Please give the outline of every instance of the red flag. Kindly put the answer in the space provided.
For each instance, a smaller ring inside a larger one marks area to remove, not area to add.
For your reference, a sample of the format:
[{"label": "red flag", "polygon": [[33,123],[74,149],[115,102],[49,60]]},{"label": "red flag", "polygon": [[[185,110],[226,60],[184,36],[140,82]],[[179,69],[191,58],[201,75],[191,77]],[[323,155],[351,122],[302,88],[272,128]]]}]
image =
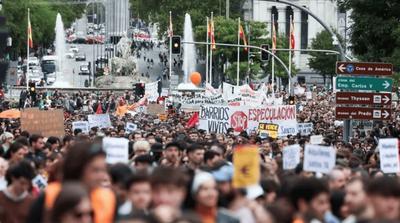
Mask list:
[{"label": "red flag", "polygon": [[[242,26],[240,23],[239,30],[239,34],[241,39],[243,39],[244,45],[247,46],[247,42],[246,37]],[[245,50],[246,52],[248,48],[246,46]]]},{"label": "red flag", "polygon": [[293,20],[293,16],[291,19],[290,30],[290,49],[294,49],[295,47],[295,36],[294,31],[295,33],[294,29],[295,29]]},{"label": "red flag", "polygon": [[103,114],[103,112],[102,108],[101,103],[98,103],[97,109],[96,110],[96,114]]},{"label": "red flag", "polygon": [[32,30],[31,26],[30,17],[28,13],[28,31],[27,29],[28,37],[28,44],[29,48],[33,48],[33,43],[32,34]]},{"label": "red flag", "polygon": [[276,34],[275,22],[273,19],[272,26],[272,52],[275,53],[277,39]]},{"label": "red flag", "polygon": [[197,112],[196,111],[193,115],[188,121],[186,125],[186,128],[191,128],[195,127],[198,122],[199,122],[199,113]]},{"label": "red flag", "polygon": [[211,46],[211,49],[214,50],[216,49],[215,41],[215,37],[214,22],[212,17],[210,24],[210,32],[211,44],[212,42]]}]

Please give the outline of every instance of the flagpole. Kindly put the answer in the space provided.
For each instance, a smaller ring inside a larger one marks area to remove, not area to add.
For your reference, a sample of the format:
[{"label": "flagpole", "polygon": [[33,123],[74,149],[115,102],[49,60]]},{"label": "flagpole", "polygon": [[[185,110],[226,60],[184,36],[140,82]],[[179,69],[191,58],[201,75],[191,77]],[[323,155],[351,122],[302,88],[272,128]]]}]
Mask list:
[{"label": "flagpole", "polygon": [[[237,86],[239,86],[239,75],[240,63],[239,65],[240,61],[240,47],[238,47],[237,50]],[[238,45],[240,45],[240,16],[238,19]]]},{"label": "flagpole", "polygon": [[289,42],[289,67],[288,65],[289,73],[288,82],[289,86],[288,87],[288,92],[290,96],[291,88],[291,74],[292,70],[291,72],[292,62],[292,52],[291,37],[292,39],[291,35],[293,27],[292,26],[292,19],[294,18],[290,17],[290,25]]},{"label": "flagpole", "polygon": [[[213,82],[213,75],[212,77],[213,69],[213,65],[212,61],[213,55],[213,47],[214,47],[211,43],[210,52],[210,64],[209,62],[210,66],[209,72],[210,78],[210,82],[211,86]],[[212,23],[211,30],[212,28],[211,32],[213,33],[214,36],[214,25],[213,16],[213,12],[211,12],[211,25]],[[210,40],[213,41],[213,39]],[[214,38],[216,37],[211,37]]]},{"label": "flagpole", "polygon": [[[170,35],[169,42],[169,78],[171,81],[172,73],[172,34],[173,36],[171,27],[172,21],[172,15],[171,11],[169,11],[170,19],[170,24],[169,37]],[[186,80],[185,81],[186,83]]]},{"label": "flagpole", "polygon": [[29,89],[29,38],[30,38],[29,34],[30,18],[30,8],[28,8],[28,24],[27,41],[27,63],[26,80],[26,88]]},{"label": "flagpole", "polygon": [[210,29],[209,24],[209,18],[207,17],[206,16],[207,20],[207,27],[206,42],[207,42],[206,49],[206,83],[208,83],[209,75],[209,63],[208,59],[209,51],[209,44],[208,46],[209,40],[209,30],[210,32],[209,27]]},{"label": "flagpole", "polygon": [[[271,84],[272,88],[272,94],[273,96],[275,92],[274,87],[275,70],[275,59],[273,55],[272,60],[272,80]],[[272,30],[273,30],[272,37],[273,38],[271,38],[273,42],[272,45],[273,47],[272,53],[275,54],[275,50],[274,48],[276,47],[274,42],[275,41],[274,38],[274,34],[276,37],[275,23],[274,19],[274,15],[272,15],[272,27],[273,25]]]}]

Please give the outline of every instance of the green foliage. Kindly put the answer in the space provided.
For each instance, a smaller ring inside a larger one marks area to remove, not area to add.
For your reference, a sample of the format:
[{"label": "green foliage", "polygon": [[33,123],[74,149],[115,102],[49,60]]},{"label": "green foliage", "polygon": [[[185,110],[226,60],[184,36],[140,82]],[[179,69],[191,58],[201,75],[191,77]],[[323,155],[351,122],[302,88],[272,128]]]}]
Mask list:
[{"label": "green foliage", "polygon": [[[335,73],[335,66],[337,59],[337,55],[333,55],[319,52],[310,52],[311,57],[308,64],[310,68],[321,74],[325,78],[328,74],[332,77]],[[329,32],[324,30],[316,35],[316,37],[312,40],[311,47],[313,49],[317,49],[336,50],[336,48],[333,44],[333,41],[332,37]]]},{"label": "green foliage", "polygon": [[2,13],[7,17],[7,25],[10,31],[10,34],[13,39],[13,49],[17,52],[23,54],[26,52],[27,33],[27,9],[30,8],[31,16],[32,33],[33,37],[34,45],[37,46],[49,47],[54,41],[54,32],[56,16],[58,12],[62,15],[65,27],[67,27],[78,17],[80,17],[84,9],[83,5],[65,5],[61,4],[53,5],[50,0],[46,0],[38,2],[27,0],[12,0],[4,1]]}]

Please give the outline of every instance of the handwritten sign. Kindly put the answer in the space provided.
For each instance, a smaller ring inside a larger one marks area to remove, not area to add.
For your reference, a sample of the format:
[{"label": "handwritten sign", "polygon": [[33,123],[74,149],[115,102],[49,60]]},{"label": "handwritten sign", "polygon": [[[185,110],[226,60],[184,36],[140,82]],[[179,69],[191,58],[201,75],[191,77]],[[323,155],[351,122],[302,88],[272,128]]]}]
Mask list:
[{"label": "handwritten sign", "polygon": [[314,145],[322,144],[323,142],[323,136],[321,135],[314,135],[310,137],[310,143]]},{"label": "handwritten sign", "polygon": [[233,180],[233,186],[236,188],[242,188],[253,185],[257,184],[259,180],[260,176],[260,170],[259,159],[260,157],[258,151],[258,147],[253,145],[243,145],[235,148],[233,156],[234,171]]},{"label": "handwritten sign", "polygon": [[300,155],[301,147],[297,144],[295,145],[291,145],[283,148],[283,169],[288,170],[296,168],[296,167],[300,162]]},{"label": "handwritten sign", "polygon": [[88,115],[88,120],[90,129],[91,128],[96,127],[103,128],[107,128],[112,127],[110,118],[109,114],[97,114],[95,115]]},{"label": "handwritten sign", "polygon": [[126,125],[125,131],[128,133],[132,133],[137,130],[137,125],[133,123],[129,122],[127,122]]},{"label": "handwritten sign", "polygon": [[63,110],[48,110],[30,109],[26,109],[21,112],[21,129],[27,131],[31,134],[39,134],[46,137],[54,136],[58,137],[62,137],[65,135],[64,128],[64,115]]},{"label": "handwritten sign", "polygon": [[113,164],[121,162],[122,163],[128,163],[129,159],[129,150],[128,146],[129,142],[127,139],[123,138],[117,138],[105,137],[107,138],[103,138],[103,147],[106,153],[106,162],[110,164]]},{"label": "handwritten sign", "polygon": [[320,173],[328,173],[334,168],[336,159],[336,151],[331,147],[315,145],[306,144],[305,147],[304,157],[303,170],[308,171]]},{"label": "handwritten sign", "polygon": [[165,112],[164,106],[159,104],[148,104],[147,109],[147,113],[151,115],[156,115],[161,114]]},{"label": "handwritten sign", "polygon": [[81,132],[88,133],[89,133],[89,122],[85,121],[77,121],[72,123],[72,128],[74,132],[75,130],[76,129],[80,129],[83,131]]},{"label": "handwritten sign", "polygon": [[398,143],[398,139],[394,138],[390,138],[388,139],[380,139],[378,145],[380,156],[380,162],[381,170],[385,173],[396,173],[400,172],[399,156]]},{"label": "handwritten sign", "polygon": [[302,136],[307,136],[311,134],[313,130],[313,123],[298,123],[297,125],[298,131],[301,135]]},{"label": "handwritten sign", "polygon": [[278,136],[278,131],[279,125],[275,124],[267,123],[260,123],[258,128],[260,132],[265,132],[269,135],[268,136],[274,139],[276,139]]}]

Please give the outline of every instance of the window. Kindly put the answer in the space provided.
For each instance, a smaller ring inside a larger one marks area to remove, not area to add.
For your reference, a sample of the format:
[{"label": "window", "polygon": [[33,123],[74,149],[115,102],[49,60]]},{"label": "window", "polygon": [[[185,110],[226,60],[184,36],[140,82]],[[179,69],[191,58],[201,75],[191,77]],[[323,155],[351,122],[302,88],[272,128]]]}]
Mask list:
[{"label": "window", "polygon": [[290,35],[290,19],[293,18],[293,10],[289,5],[286,9],[286,35],[288,39]]},{"label": "window", "polygon": [[[307,49],[308,47],[308,13],[304,11],[301,11],[301,49]],[[302,51],[302,54],[307,53]]]},{"label": "window", "polygon": [[[274,5],[271,9],[271,21],[272,23],[272,19],[275,23],[275,29],[277,33],[278,31],[278,23],[279,13],[276,7]],[[271,34],[272,32],[272,25],[271,27]]]}]

